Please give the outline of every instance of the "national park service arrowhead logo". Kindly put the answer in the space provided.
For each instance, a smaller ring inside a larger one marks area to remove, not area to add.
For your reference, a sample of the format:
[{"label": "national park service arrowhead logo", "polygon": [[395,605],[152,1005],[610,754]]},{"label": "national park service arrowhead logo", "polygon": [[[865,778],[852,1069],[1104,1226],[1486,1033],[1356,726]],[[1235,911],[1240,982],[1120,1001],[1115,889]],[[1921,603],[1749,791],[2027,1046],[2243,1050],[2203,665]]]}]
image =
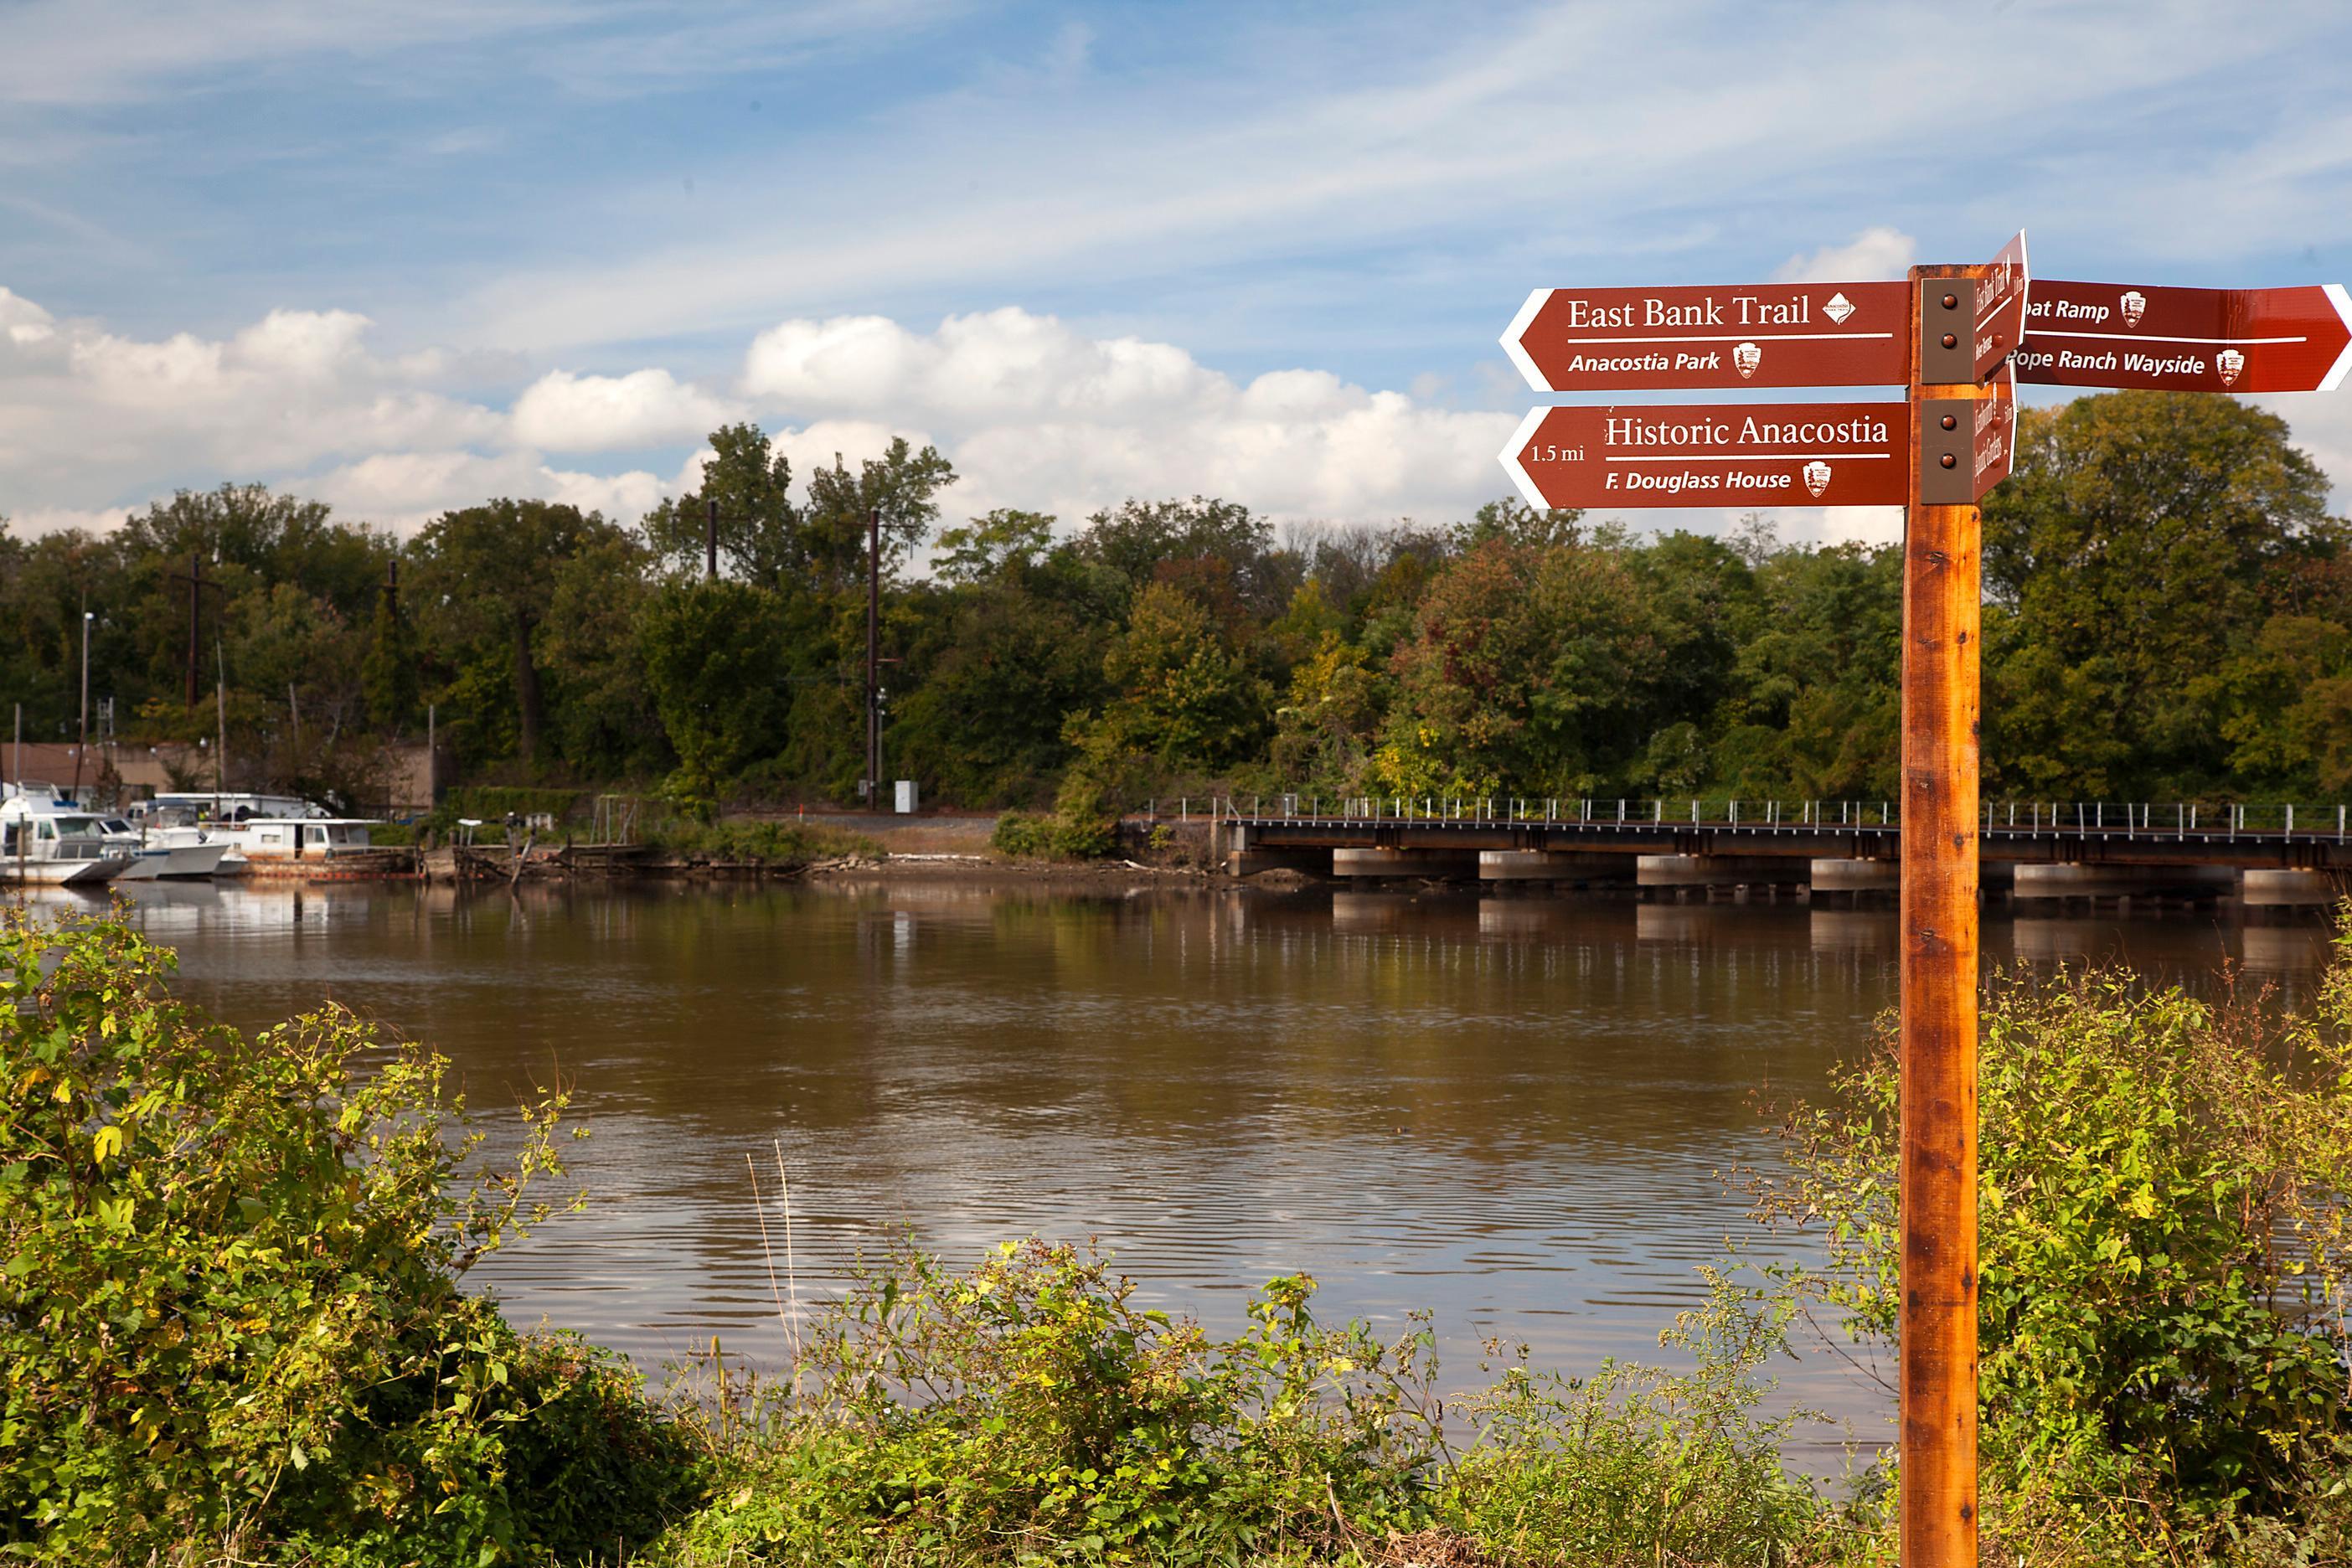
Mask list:
[{"label": "national park service arrowhead logo", "polygon": [[1803,480],[1811,496],[1817,499],[1822,496],[1829,485],[1832,475],[1831,466],[1826,461],[1815,460],[1807,463],[1801,471]]},{"label": "national park service arrowhead logo", "polygon": [[1854,313],[1856,307],[1840,291],[1833,294],[1822,306],[1823,312],[1836,324],[1842,325]]},{"label": "national park service arrowhead logo", "polygon": [[2144,295],[2136,289],[2124,292],[2119,300],[2122,315],[2127,327],[2136,329],[2142,320],[2147,302]]},{"label": "national park service arrowhead logo", "polygon": [[1734,365],[1743,379],[1751,378],[1760,364],[1761,350],[1754,342],[1743,342],[1736,345],[1733,353]]},{"label": "national park service arrowhead logo", "polygon": [[2234,348],[2223,348],[2215,358],[2224,387],[2231,386],[2245,367],[2245,356]]}]

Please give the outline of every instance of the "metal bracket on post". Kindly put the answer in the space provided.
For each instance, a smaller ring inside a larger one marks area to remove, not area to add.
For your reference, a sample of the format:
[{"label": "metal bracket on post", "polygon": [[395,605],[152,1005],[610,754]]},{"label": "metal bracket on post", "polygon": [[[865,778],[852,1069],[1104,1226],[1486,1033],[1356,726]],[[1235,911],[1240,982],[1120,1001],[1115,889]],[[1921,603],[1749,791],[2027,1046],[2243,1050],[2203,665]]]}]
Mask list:
[{"label": "metal bracket on post", "polygon": [[1975,304],[1978,280],[1965,276],[1925,279],[1919,284],[1919,338],[1917,345],[1918,382],[1923,384],[1971,384],[1976,381],[1973,333],[1976,318]]},{"label": "metal bracket on post", "polygon": [[1969,505],[1974,503],[1972,467],[1974,402],[1967,399],[1922,399],[1917,406],[1916,437],[1919,443],[1919,500],[1929,505]]}]

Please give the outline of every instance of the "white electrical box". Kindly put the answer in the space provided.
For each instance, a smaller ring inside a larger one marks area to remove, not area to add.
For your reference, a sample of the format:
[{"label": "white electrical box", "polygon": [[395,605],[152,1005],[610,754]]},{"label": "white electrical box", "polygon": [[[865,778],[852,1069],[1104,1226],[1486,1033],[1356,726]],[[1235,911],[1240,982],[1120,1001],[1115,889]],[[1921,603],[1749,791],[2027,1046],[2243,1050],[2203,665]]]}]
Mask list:
[{"label": "white electrical box", "polygon": [[916,781],[902,779],[896,781],[896,811],[899,814],[914,814],[918,809],[918,790]]}]

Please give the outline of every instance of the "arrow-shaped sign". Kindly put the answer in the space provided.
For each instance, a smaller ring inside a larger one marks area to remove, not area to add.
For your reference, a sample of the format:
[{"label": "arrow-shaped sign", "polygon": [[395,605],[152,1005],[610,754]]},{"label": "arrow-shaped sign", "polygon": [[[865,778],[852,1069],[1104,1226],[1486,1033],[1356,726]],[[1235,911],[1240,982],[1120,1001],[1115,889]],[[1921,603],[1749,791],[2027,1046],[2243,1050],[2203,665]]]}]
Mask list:
[{"label": "arrow-shaped sign", "polygon": [[2042,279],[2033,283],[2024,339],[2014,358],[2020,382],[2043,384],[2236,393],[2333,390],[2352,372],[2352,300],[2342,284],[2262,289],[2209,289]]},{"label": "arrow-shaped sign", "polygon": [[1540,508],[1900,505],[1905,502],[1912,424],[1908,404],[1874,403],[1540,407],[1530,412],[1499,458],[1528,504]]},{"label": "arrow-shaped sign", "polygon": [[1996,258],[1988,272],[1977,281],[1974,350],[1976,378],[1980,383],[2016,349],[2024,335],[2029,311],[2029,276],[2025,234],[2021,229]]},{"label": "arrow-shaped sign", "polygon": [[1538,289],[1532,291],[1500,342],[1535,391],[1549,393],[1646,388],[1903,384],[1908,375],[1906,354],[1910,290],[1903,282]]}]

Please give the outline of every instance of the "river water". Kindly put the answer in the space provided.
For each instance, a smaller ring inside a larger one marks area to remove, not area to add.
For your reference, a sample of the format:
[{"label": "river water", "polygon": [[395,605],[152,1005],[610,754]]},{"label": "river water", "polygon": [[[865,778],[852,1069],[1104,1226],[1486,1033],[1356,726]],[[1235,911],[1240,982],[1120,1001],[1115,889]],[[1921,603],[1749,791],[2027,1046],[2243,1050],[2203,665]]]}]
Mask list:
[{"label": "river water", "polygon": [[[560,1074],[593,1135],[572,1152],[591,1205],[478,1269],[517,1322],[575,1328],[656,1369],[711,1339],[772,1364],[784,1345],[745,1155],[756,1156],[779,1275],[784,1243],[772,1149],[781,1143],[793,1183],[793,1274],[803,1302],[836,1292],[849,1263],[886,1248],[896,1228],[960,1261],[1006,1237],[1097,1238],[1150,1301],[1230,1332],[1249,1288],[1277,1273],[1312,1273],[1320,1311],[1399,1330],[1415,1307],[1433,1310],[1450,1384],[1473,1383],[1482,1337],[1530,1344],[1540,1363],[1580,1371],[1604,1354],[1659,1359],[1657,1333],[1703,1294],[1696,1269],[1739,1244],[1755,1259],[1802,1256],[1802,1240],[1759,1232],[1726,1176],[1774,1157],[1757,1096],[1820,1089],[1832,1063],[1861,1049],[1895,994],[1893,912],[1773,904],[1643,904],[1625,897],[1156,889],[1086,894],[944,879],[815,886],[550,888],[467,893],[403,885],[141,887],[134,918],[180,952],[184,988],[230,1022],[259,1026],[331,998],[452,1056],[478,1108],[497,1112],[527,1085]],[[2327,942],[2319,924],[2245,925],[2224,914],[2026,920],[1993,910],[1984,931],[1988,964],[2111,961],[2209,990],[2232,967],[2294,1005],[2315,983]],[[1864,1443],[1885,1435],[1885,1389],[1839,1356],[1817,1351],[1784,1370],[1796,1396],[1832,1411]]]}]

